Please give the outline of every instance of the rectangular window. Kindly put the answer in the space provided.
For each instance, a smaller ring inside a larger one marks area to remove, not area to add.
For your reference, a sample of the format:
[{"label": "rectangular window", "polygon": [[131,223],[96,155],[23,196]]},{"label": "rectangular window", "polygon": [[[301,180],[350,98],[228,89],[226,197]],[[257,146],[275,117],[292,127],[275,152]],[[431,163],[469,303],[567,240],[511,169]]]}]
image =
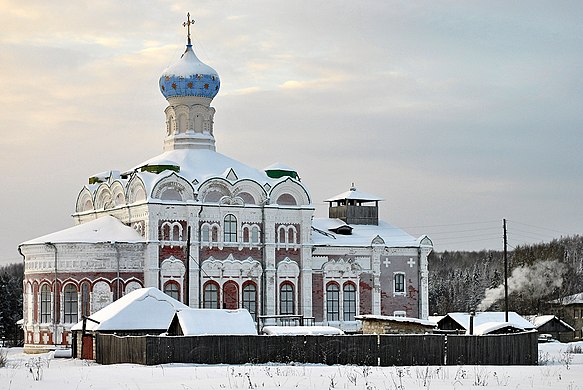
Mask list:
[{"label": "rectangular window", "polygon": [[243,295],[242,300],[243,308],[247,309],[255,321],[256,319],[257,295],[256,290],[256,286],[250,282],[243,287]]},{"label": "rectangular window", "polygon": [[224,222],[224,242],[237,242],[237,222],[235,216],[231,214],[230,214],[225,217]]},{"label": "rectangular window", "polygon": [[288,283],[283,283],[280,288],[280,314],[285,315],[289,315],[294,314],[294,294],[292,285]]},{"label": "rectangular window", "polygon": [[405,275],[402,273],[396,273],[394,276],[394,293],[405,293]]},{"label": "rectangular window", "polygon": [[344,321],[354,321],[356,314],[356,289],[353,284],[349,283],[344,285],[343,292],[343,317]]},{"label": "rectangular window", "polygon": [[329,283],[326,288],[327,318],[328,321],[339,321],[339,307],[340,303],[339,298],[339,289],[338,285],[334,283]]},{"label": "rectangular window", "polygon": [[64,323],[74,323],[78,322],[78,297],[76,287],[70,284],[65,287],[64,292],[64,318],[63,316]]},{"label": "rectangular window", "polygon": [[41,289],[40,304],[40,323],[51,323],[51,296],[49,288],[47,285],[43,285]]},{"label": "rectangular window", "polygon": [[218,290],[218,286],[213,283],[209,283],[204,287],[203,304],[203,308],[215,309],[219,309]]}]

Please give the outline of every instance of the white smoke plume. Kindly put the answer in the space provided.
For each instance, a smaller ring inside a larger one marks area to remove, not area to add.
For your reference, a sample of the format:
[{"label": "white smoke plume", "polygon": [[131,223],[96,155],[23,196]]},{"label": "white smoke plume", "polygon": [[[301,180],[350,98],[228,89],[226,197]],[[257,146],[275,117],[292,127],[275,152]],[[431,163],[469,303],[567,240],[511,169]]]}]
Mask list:
[{"label": "white smoke plume", "polygon": [[[547,295],[555,288],[561,288],[563,281],[563,274],[566,270],[566,266],[555,260],[546,260],[537,262],[530,266],[526,266],[515,268],[508,280],[508,294],[515,292],[524,292],[534,299]],[[498,300],[504,298],[504,283],[497,287],[486,290],[484,299],[480,303],[477,308],[478,311],[485,311],[494,303]]]}]

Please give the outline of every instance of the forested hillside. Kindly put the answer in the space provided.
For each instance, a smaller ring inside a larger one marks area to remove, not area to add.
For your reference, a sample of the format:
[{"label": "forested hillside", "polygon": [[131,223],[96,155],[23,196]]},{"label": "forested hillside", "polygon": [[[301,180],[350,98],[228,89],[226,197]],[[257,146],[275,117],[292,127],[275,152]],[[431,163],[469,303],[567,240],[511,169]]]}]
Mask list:
[{"label": "forested hillside", "polygon": [[0,339],[11,345],[22,339],[22,332],[15,323],[23,317],[22,304],[22,297],[23,275],[24,268],[22,263],[15,263],[0,268]]},{"label": "forested hillside", "polygon": [[[553,240],[552,242],[518,247],[508,252],[509,268],[509,302],[510,310],[525,314],[538,314],[549,313],[552,309],[549,301],[568,295],[583,292],[583,236],[575,236]],[[429,286],[430,314],[442,314],[454,311],[485,310],[504,310],[503,296],[504,268],[503,251],[482,251],[480,252],[454,252],[432,253],[429,259]]]}]

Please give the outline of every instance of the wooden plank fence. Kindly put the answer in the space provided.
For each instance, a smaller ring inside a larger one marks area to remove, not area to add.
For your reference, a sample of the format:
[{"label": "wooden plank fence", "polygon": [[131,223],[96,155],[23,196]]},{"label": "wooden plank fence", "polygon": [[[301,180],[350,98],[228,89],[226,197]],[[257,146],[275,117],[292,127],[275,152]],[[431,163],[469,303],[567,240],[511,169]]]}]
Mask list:
[{"label": "wooden plank fence", "polygon": [[528,332],[510,335],[472,336],[434,335],[353,335],[329,336],[123,336],[96,334],[96,362],[102,364],[131,363],[150,365],[169,363],[225,364],[299,363],[309,363],[376,366],[484,364],[507,365],[536,365],[538,359],[537,332]]},{"label": "wooden plank fence", "polygon": [[451,365],[536,365],[538,362],[538,332],[527,332],[527,333],[496,335],[473,336],[465,335],[452,335],[447,337],[447,359],[446,364]]}]

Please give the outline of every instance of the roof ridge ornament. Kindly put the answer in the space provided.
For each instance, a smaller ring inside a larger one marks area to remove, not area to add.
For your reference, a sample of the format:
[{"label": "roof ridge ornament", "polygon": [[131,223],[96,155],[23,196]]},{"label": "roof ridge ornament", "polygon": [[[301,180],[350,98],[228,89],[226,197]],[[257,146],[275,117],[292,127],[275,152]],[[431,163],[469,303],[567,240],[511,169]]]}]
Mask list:
[{"label": "roof ridge ornament", "polygon": [[183,22],[183,27],[187,27],[187,45],[190,46],[192,45],[191,41],[190,26],[194,24],[195,21],[190,19],[190,14],[188,11],[187,16],[187,21],[185,22]]}]

